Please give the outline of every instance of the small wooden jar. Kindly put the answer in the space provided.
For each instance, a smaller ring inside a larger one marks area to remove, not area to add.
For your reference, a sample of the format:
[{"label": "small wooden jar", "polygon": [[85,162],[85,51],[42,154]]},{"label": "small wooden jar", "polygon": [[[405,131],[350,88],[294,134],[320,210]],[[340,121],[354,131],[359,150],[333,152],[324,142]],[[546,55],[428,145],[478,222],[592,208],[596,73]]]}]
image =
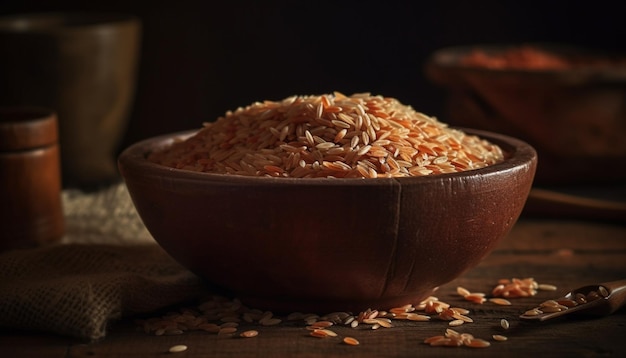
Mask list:
[{"label": "small wooden jar", "polygon": [[59,241],[64,234],[64,220],[61,193],[60,154],[58,142],[58,130],[57,117],[54,111],[42,108],[24,107],[1,107],[0,113],[0,251],[22,248],[30,248]]}]

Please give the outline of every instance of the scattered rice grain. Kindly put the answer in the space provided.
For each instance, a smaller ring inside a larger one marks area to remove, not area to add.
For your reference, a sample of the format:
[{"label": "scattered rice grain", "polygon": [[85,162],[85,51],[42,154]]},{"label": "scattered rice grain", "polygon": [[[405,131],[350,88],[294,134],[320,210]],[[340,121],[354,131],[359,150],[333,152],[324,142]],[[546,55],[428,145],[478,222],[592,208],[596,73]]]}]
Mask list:
[{"label": "scattered rice grain", "polygon": [[507,329],[509,329],[510,325],[509,321],[505,319],[501,319],[500,324],[501,327],[506,330]]},{"label": "scattered rice grain", "polygon": [[336,337],[337,335],[335,332],[327,329],[317,329],[310,332],[310,335],[314,337],[321,338],[332,337]]},{"label": "scattered rice grain", "polygon": [[504,341],[508,340],[508,337],[507,337],[503,335],[494,334],[492,337],[494,340],[499,341]]},{"label": "scattered rice grain", "polygon": [[248,330],[241,333],[240,334],[241,337],[246,338],[250,338],[258,336],[259,332],[255,330]]},{"label": "scattered rice grain", "polygon": [[543,312],[537,308],[533,308],[535,309],[528,310],[523,313],[523,315],[530,316],[536,316],[542,314],[543,314]]},{"label": "scattered rice grain", "polygon": [[464,297],[470,294],[471,292],[465,288],[460,286],[458,286],[456,290],[458,294]]},{"label": "scattered rice grain", "polygon": [[344,336],[343,341],[345,344],[355,346],[360,344],[360,342],[356,339],[352,337],[345,337]]},{"label": "scattered rice grain", "polygon": [[496,298],[491,298],[487,299],[490,300],[488,301],[494,303],[498,305],[511,305],[511,303],[509,300],[501,298],[495,297]]},{"label": "scattered rice grain", "polygon": [[237,330],[237,328],[233,327],[227,327],[223,328],[220,328],[219,332],[218,330],[218,335],[229,335],[235,333]]},{"label": "scattered rice grain", "polygon": [[557,286],[549,284],[539,284],[538,287],[539,290],[548,291],[555,291],[557,290]]},{"label": "scattered rice grain", "polygon": [[332,326],[334,323],[330,321],[317,321],[311,324],[312,327],[320,328],[324,328]]},{"label": "scattered rice grain", "polygon": [[168,352],[173,353],[178,353],[186,351],[189,348],[185,345],[173,345],[175,346],[171,346],[168,350]]},{"label": "scattered rice grain", "polygon": [[476,303],[481,304],[485,302],[486,302],[485,294],[483,293],[471,293],[463,297],[465,300]]},{"label": "scattered rice grain", "polygon": [[485,348],[490,346],[491,345],[490,342],[487,341],[482,339],[473,339],[464,344],[466,345],[465,346],[473,348]]}]

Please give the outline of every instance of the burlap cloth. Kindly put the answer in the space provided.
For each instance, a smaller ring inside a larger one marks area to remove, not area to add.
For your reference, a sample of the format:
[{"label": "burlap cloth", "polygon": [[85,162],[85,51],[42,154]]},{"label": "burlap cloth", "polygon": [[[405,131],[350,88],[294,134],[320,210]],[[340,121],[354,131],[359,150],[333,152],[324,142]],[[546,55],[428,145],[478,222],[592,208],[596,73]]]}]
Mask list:
[{"label": "burlap cloth", "polygon": [[108,327],[121,318],[162,309],[179,303],[188,302],[204,295],[207,289],[200,279],[174,261],[155,243],[137,216],[124,184],[118,184],[96,192],[64,191],[63,196],[67,233],[61,243],[34,249],[8,251],[0,254],[0,328],[44,331],[71,336],[92,341],[105,337]]}]

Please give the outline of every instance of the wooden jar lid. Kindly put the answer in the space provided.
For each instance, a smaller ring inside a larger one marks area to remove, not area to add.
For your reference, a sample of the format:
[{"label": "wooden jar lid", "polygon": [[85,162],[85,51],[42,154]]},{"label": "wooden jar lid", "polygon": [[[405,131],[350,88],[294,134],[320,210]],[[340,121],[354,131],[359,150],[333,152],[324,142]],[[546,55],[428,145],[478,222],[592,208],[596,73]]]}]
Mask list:
[{"label": "wooden jar lid", "polygon": [[0,151],[15,151],[31,149],[56,144],[58,140],[58,134],[56,113],[51,110],[35,107],[2,107],[0,110]]}]

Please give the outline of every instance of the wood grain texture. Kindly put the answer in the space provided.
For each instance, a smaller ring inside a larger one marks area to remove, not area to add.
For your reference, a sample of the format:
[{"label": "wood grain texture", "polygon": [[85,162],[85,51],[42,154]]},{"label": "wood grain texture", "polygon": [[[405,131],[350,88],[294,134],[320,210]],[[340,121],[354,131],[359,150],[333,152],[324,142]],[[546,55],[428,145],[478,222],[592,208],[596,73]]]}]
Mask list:
[{"label": "wood grain texture", "polygon": [[[124,320],[111,327],[107,338],[99,342],[89,344],[61,337],[21,332],[5,332],[0,335],[0,350],[12,357],[118,357],[162,357],[172,345],[187,344],[186,357],[290,357],[435,357],[443,355],[453,357],[478,355],[482,357],[503,356],[515,357],[552,354],[571,357],[596,356],[618,357],[626,355],[626,347],[622,341],[626,333],[626,310],[622,309],[612,315],[596,319],[565,318],[549,323],[522,322],[516,317],[524,311],[549,298],[555,298],[573,288],[587,284],[618,279],[626,277],[626,227],[592,222],[523,220],[518,222],[512,231],[481,264],[454,281],[441,287],[437,294],[440,299],[453,305],[468,308],[474,321],[455,328],[460,332],[467,332],[490,341],[492,346],[483,349],[431,347],[422,343],[425,338],[443,333],[448,326],[446,321],[434,320],[430,322],[394,323],[395,327],[373,331],[340,327],[333,328],[340,337],[322,339],[310,337],[303,325],[293,323],[270,327],[253,327],[261,333],[255,338],[220,338],[214,334],[194,332],[176,336],[150,336],[138,330],[131,320]],[[512,306],[499,306],[491,303],[471,304],[456,294],[456,286],[462,286],[474,292],[491,290],[499,278],[515,278],[533,277],[540,283],[549,283],[558,286],[557,292],[541,291],[532,298],[512,299]],[[341,338],[348,335],[357,338],[361,344],[357,346],[349,346],[341,343]],[[510,338],[504,342],[496,342],[491,338],[491,334],[502,334]],[[510,321],[510,328],[505,331],[499,326],[502,317]]]}]

